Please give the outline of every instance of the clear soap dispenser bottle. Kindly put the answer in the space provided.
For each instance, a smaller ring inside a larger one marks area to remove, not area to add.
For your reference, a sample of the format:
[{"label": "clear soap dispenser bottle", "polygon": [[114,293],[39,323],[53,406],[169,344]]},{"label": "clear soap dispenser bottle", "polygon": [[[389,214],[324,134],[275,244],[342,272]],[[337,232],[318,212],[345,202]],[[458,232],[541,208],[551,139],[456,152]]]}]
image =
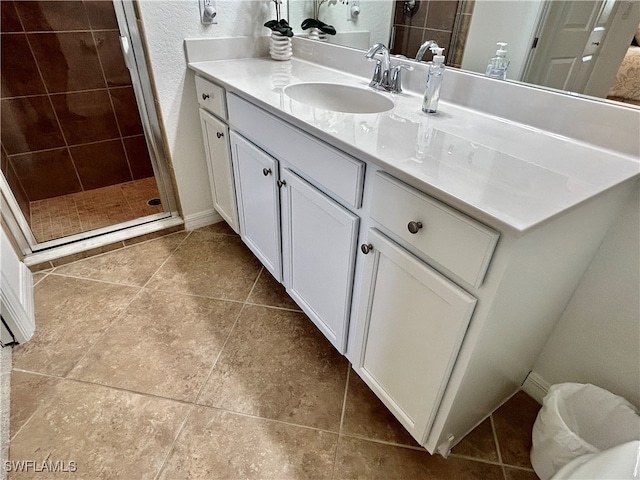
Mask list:
[{"label": "clear soap dispenser bottle", "polygon": [[496,56],[490,59],[489,63],[487,67],[485,75],[488,77],[502,80],[506,79],[507,70],[510,63],[510,60],[506,58],[507,51],[506,49],[507,43],[500,42],[496,43],[498,48],[496,52]]},{"label": "clear soap dispenser bottle", "polygon": [[426,87],[423,99],[422,111],[431,114],[436,113],[440,94],[440,88],[445,67],[444,63],[445,59],[443,54],[444,48],[434,47],[430,50],[434,53],[433,60],[427,63],[427,76]]}]

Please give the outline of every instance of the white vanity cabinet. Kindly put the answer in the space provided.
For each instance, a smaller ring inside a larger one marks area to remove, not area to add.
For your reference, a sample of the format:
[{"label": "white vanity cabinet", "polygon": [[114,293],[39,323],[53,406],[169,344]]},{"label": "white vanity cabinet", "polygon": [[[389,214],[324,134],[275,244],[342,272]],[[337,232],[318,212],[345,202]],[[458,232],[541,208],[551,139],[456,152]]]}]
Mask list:
[{"label": "white vanity cabinet", "polygon": [[284,283],[288,292],[335,347],[343,354],[346,349],[346,334],[350,318],[351,296],[356,253],[359,218],[313,187],[288,169],[282,171],[282,216]]},{"label": "white vanity cabinet", "polygon": [[281,238],[280,233],[280,205],[278,187],[278,162],[274,159],[234,132],[231,132],[231,138],[241,237],[245,243],[260,260],[278,282],[282,282]]},{"label": "white vanity cabinet", "polygon": [[[339,352],[345,353],[350,315],[359,225],[359,216],[331,197],[334,196],[353,208],[361,202],[364,164],[348,157],[304,135],[243,100],[230,95],[228,99],[230,117],[232,154],[241,233],[242,239],[278,281],[284,285],[290,295]],[[325,193],[324,189],[330,190],[332,196]]]},{"label": "white vanity cabinet", "polygon": [[[228,61],[237,68],[228,74],[225,63],[193,68],[227,82],[226,106],[232,146],[232,159],[242,238],[337,349],[349,359],[354,369],[422,446],[430,452],[444,454],[520,388],[535,363],[612,222],[634,185],[633,178],[571,205],[576,192],[591,185],[560,176],[548,168],[532,166],[497,150],[477,154],[479,172],[488,164],[494,169],[493,184],[471,185],[478,188],[461,196],[448,192],[448,180],[460,169],[462,181],[467,173],[461,162],[449,171],[449,163],[425,162],[424,168],[433,180],[421,180],[411,166],[400,165],[384,151],[379,158],[347,147],[344,133],[318,132],[276,97],[271,83],[246,79],[247,63],[260,72],[268,72],[272,62]],[[528,182],[549,189],[571,208],[558,207],[556,197],[540,198],[540,219],[533,224],[529,209],[519,210],[521,204],[539,208],[513,188]],[[456,151],[456,136],[440,132],[430,149],[435,158]],[[576,157],[595,154],[585,147],[541,136],[547,153],[554,145]],[[377,148],[403,148],[402,139],[394,140],[380,122]],[[504,200],[516,206],[497,215],[482,205],[500,206]],[[334,135],[349,155],[329,144]],[[400,95],[396,111],[410,111]],[[471,156],[464,155],[464,162],[471,164]],[[354,124],[356,134],[362,125]]]},{"label": "white vanity cabinet", "polygon": [[375,229],[370,229],[362,249],[366,252],[358,324],[359,351],[355,357],[354,368],[363,379],[419,443],[423,445],[430,427],[476,303],[476,299]]},{"label": "white vanity cabinet", "polygon": [[215,209],[237,234],[239,233],[237,209],[232,167],[230,154],[229,133],[227,125],[221,120],[226,120],[227,115],[224,89],[196,75],[196,89],[200,106],[199,110],[209,177]]},{"label": "white vanity cabinet", "polygon": [[[382,172],[377,172],[374,178],[370,214],[374,228],[370,228],[361,247],[365,262],[363,271],[356,329],[353,363],[356,371],[420,444],[424,445],[476,304],[477,299],[444,275],[457,279],[462,285],[477,286],[482,282],[499,236],[496,232],[469,218]],[[411,247],[420,258],[406,249]],[[402,247],[396,242],[403,242],[408,248]],[[383,229],[389,237],[378,230]]]}]

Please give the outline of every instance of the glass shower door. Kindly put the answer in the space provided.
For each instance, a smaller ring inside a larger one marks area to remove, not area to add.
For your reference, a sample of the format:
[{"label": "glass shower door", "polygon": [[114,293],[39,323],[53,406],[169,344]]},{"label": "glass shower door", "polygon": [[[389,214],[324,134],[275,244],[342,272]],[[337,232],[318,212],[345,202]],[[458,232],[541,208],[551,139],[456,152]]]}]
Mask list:
[{"label": "glass shower door", "polygon": [[[161,153],[153,136],[153,123],[144,96],[139,67],[146,68],[140,52],[130,52],[126,61],[121,48],[121,30],[129,33],[130,23],[126,16],[136,14],[130,1],[6,1],[1,2],[1,77],[0,81],[1,125],[0,164],[4,178],[30,230],[26,235],[34,251],[136,224],[170,216],[175,209]],[[141,76],[148,79],[145,70]]]}]

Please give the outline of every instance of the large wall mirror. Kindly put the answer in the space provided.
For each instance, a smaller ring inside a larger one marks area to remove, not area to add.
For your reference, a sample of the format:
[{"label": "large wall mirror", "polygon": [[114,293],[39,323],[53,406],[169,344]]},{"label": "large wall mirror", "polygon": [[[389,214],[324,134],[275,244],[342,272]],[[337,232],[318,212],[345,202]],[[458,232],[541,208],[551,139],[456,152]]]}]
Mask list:
[{"label": "large wall mirror", "polygon": [[[507,79],[583,95],[622,102],[640,108],[640,2],[615,0],[401,0],[289,0],[289,21],[298,35],[364,50],[378,41],[390,46],[391,52],[414,59],[421,43],[434,39],[445,51],[448,66],[483,74],[490,59],[496,55],[496,42],[506,42],[510,62]],[[303,20],[316,16],[323,23],[335,27],[336,35],[329,35],[314,29],[301,30]],[[430,53],[423,59],[430,60]]]}]

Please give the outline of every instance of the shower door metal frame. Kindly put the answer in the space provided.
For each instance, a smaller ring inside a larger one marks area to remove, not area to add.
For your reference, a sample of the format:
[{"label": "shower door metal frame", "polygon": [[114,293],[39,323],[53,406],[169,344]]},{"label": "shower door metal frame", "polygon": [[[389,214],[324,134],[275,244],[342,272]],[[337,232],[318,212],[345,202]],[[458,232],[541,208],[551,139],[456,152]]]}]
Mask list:
[{"label": "shower door metal frame", "polygon": [[[158,114],[156,109],[151,78],[147,66],[143,41],[140,33],[134,0],[112,0],[119,28],[125,62],[129,71],[154,174],[164,211],[160,213],[113,225],[44,242],[38,243],[4,176],[0,172],[0,196],[2,216],[7,227],[25,256],[25,263],[33,264],[131,237],[122,231],[137,226],[143,227],[134,233],[138,235],[164,228],[178,225],[184,223],[179,214],[168,162],[163,148],[164,142]],[[150,226],[154,222],[163,222],[156,228]],[[56,247],[60,254],[55,253]],[[103,242],[99,237],[105,237]]]}]

